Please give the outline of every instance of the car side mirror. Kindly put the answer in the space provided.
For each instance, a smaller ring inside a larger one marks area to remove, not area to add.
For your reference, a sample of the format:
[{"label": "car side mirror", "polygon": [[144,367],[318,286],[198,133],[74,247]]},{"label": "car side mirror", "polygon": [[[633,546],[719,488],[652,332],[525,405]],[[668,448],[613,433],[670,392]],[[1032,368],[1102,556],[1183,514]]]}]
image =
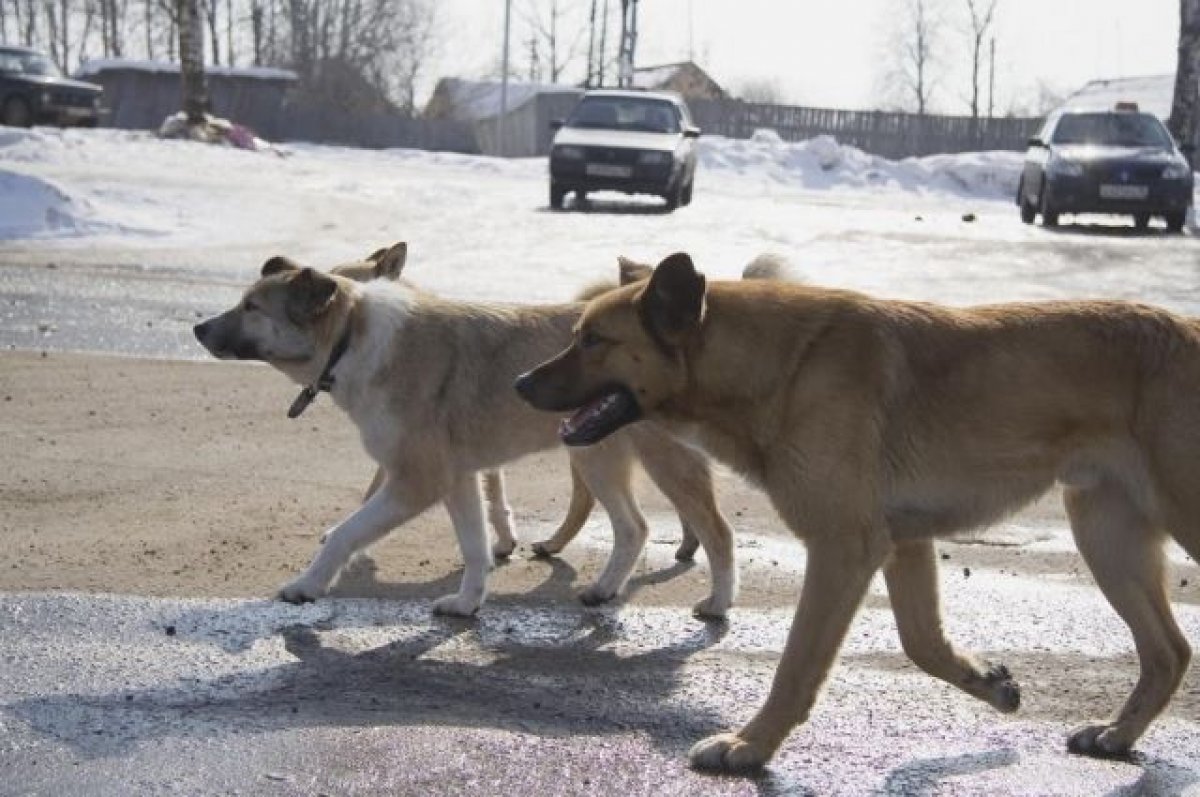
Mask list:
[{"label": "car side mirror", "polygon": [[693,126],[688,126],[683,129],[683,135],[685,138],[698,139],[701,135],[701,128]]},{"label": "car side mirror", "polygon": [[1027,145],[1030,147],[1034,147],[1045,148],[1046,146],[1045,142],[1037,136],[1031,137],[1027,140]]},{"label": "car side mirror", "polygon": [[552,131],[556,131],[560,129],[564,126],[564,119],[552,119],[549,123],[549,127]]}]

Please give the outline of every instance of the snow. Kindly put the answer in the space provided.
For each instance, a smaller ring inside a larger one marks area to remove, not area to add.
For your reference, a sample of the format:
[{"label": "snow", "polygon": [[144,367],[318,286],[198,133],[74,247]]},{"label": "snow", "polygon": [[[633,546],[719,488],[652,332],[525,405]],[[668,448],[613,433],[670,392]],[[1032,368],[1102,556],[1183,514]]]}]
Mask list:
[{"label": "snow", "polygon": [[[438,84],[438,90],[447,93],[454,118],[476,121],[496,116],[500,113],[503,88],[499,81],[474,81],[457,78],[445,78]],[[507,106],[510,111],[519,108],[539,95],[557,93],[582,94],[581,90],[573,85],[534,83],[510,81],[507,87]]]},{"label": "snow", "polygon": [[[83,78],[93,77],[107,70],[132,70],[145,72],[174,74],[179,72],[179,63],[140,59],[106,58],[93,58],[84,62],[76,72],[76,77]],[[276,80],[293,82],[298,79],[297,74],[290,70],[267,67],[230,67],[205,65],[205,74],[233,77],[247,77],[268,80]]]}]

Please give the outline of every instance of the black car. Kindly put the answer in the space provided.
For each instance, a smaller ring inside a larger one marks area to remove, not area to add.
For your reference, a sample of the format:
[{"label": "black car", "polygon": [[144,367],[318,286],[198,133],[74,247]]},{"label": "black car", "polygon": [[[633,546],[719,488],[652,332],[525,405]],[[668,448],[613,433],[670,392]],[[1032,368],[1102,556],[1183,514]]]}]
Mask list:
[{"label": "black car", "polygon": [[601,190],[660,195],[665,199],[669,210],[691,203],[696,167],[695,139],[700,135],[682,98],[673,93],[626,90],[592,90],[584,95],[565,122],[553,123],[557,130],[550,152],[550,207],[561,210],[566,193],[574,191],[577,202],[583,202],[588,191]]},{"label": "black car", "polygon": [[102,86],[63,77],[52,61],[37,51],[22,47],[2,46],[0,50],[0,123],[10,126],[25,127],[40,123],[47,124],[94,126],[99,121]]},{"label": "black car", "polygon": [[1055,226],[1061,213],[1131,214],[1138,228],[1146,228],[1152,216],[1163,217],[1170,232],[1182,231],[1193,196],[1193,174],[1190,164],[1158,117],[1138,111],[1135,105],[1122,103],[1112,110],[1063,110],[1048,117],[1039,135],[1030,140],[1016,198],[1022,221],[1031,224],[1039,213],[1045,226]]}]

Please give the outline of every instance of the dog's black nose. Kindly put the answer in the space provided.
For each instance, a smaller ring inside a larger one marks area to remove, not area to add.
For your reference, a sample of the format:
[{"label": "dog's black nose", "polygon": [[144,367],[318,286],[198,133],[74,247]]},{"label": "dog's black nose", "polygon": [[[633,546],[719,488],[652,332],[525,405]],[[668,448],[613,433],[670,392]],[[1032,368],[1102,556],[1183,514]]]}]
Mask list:
[{"label": "dog's black nose", "polygon": [[514,388],[519,395],[527,401],[532,403],[533,385],[534,381],[532,372],[528,372],[519,376],[514,383]]},{"label": "dog's black nose", "polygon": [[200,343],[205,343],[204,342],[213,319],[208,319],[210,320],[195,325],[193,328],[194,335]]}]

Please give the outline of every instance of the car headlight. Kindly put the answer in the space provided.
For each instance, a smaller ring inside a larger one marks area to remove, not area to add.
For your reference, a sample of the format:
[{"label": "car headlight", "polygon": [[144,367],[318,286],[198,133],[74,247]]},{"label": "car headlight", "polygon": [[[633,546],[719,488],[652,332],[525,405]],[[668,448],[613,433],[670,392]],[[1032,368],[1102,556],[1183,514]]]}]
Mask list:
[{"label": "car headlight", "polygon": [[1069,177],[1081,177],[1084,173],[1083,164],[1065,159],[1054,155],[1049,161],[1047,165],[1047,171],[1051,174]]},{"label": "car headlight", "polygon": [[1172,163],[1166,166],[1162,174],[1163,179],[1184,179],[1188,177],[1190,173],[1190,166],[1185,162],[1183,163]]},{"label": "car headlight", "polygon": [[582,148],[575,146],[561,145],[554,148],[553,153],[555,157],[570,160],[580,160],[584,158],[584,153]]},{"label": "car headlight", "polygon": [[672,153],[661,151],[643,151],[638,158],[639,165],[665,165],[670,163],[673,159]]}]

